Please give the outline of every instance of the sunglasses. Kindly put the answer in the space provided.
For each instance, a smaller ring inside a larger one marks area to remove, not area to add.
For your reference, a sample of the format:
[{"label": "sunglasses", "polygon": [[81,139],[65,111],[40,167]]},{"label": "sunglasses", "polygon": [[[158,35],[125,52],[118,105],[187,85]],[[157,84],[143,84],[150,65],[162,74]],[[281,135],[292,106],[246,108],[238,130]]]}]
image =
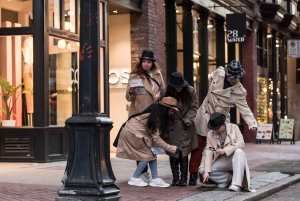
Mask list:
[{"label": "sunglasses", "polygon": [[217,150],[213,147],[209,147],[208,149],[212,151],[216,151]]}]

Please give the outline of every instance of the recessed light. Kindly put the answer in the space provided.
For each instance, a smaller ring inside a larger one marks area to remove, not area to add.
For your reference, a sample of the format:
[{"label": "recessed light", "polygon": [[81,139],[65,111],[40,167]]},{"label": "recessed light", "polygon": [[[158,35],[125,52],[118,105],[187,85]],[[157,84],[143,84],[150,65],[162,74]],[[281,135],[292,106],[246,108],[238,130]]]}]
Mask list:
[{"label": "recessed light", "polygon": [[113,13],[118,13],[118,11],[116,10],[114,10]]}]

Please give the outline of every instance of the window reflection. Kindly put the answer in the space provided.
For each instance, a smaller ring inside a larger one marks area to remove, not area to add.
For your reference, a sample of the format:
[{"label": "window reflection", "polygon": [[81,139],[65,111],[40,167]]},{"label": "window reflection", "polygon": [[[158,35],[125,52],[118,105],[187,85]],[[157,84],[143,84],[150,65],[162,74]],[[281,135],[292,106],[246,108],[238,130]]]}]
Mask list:
[{"label": "window reflection", "polygon": [[49,125],[64,125],[66,119],[70,117],[74,113],[78,113],[78,108],[79,70],[79,43],[75,41],[71,41],[49,36],[49,76],[50,74],[49,83],[50,81],[49,88],[50,91],[49,96]]},{"label": "window reflection", "polygon": [[[0,1],[1,15],[1,23],[2,21],[1,27],[24,27],[28,26],[32,26],[33,19],[32,10],[33,12],[32,5],[32,0],[25,1],[13,0],[9,0],[11,1],[4,0],[6,1]],[[4,23],[2,22],[9,22],[12,24],[9,26],[7,24],[7,23],[2,24]]]}]

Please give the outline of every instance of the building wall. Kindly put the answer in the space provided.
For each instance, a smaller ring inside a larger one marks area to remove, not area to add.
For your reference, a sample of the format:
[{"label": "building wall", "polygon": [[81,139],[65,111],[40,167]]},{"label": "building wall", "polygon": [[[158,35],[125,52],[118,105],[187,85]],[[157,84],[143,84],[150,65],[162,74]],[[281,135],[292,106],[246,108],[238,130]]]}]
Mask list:
[{"label": "building wall", "polygon": [[297,67],[296,63],[297,59],[293,58],[288,58],[287,61],[287,90],[288,110],[287,117],[290,119],[294,119],[295,121],[294,128],[295,131],[294,135],[295,139],[299,140],[300,138],[300,114],[299,116],[300,107],[299,102],[300,104],[300,84],[296,84],[296,67]]},{"label": "building wall", "polygon": [[131,26],[130,30],[131,36],[131,67],[134,67],[138,61],[138,57],[140,57],[143,50],[150,50],[154,52],[157,61],[156,62],[161,69],[164,76],[165,74],[165,48],[164,44],[165,40],[165,19],[164,0],[148,0],[143,2],[143,9],[142,7],[143,12],[142,14],[138,13],[130,13],[130,22]]},{"label": "building wall", "polygon": [[[243,77],[243,85],[247,91],[247,95],[246,99],[249,107],[253,113],[255,118],[258,115],[256,114],[257,108],[256,100],[257,92],[257,59],[256,38],[256,33],[253,31],[248,31],[247,36],[246,43],[244,43],[243,48],[243,66],[246,73]],[[255,131],[249,131],[248,124],[244,123],[243,133],[245,141],[246,142],[254,142]]]},{"label": "building wall", "polygon": [[[109,84],[110,88],[110,117],[113,121],[113,127],[110,133],[110,151],[115,152],[116,148],[112,146],[112,144],[122,124],[127,120],[128,116],[128,112],[125,107],[129,104],[125,98],[125,94],[127,85],[126,83],[128,80],[124,77],[122,75],[125,71],[130,72],[131,59],[130,38],[130,15],[128,14],[122,15],[109,15],[109,59],[110,83],[116,83],[114,84]],[[126,75],[129,76],[129,74]]]}]

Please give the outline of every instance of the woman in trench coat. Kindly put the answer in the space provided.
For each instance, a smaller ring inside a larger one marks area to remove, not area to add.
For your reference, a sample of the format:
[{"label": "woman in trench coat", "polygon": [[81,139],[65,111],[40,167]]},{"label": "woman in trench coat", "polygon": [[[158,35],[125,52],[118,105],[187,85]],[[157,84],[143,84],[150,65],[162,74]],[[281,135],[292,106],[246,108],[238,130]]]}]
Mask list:
[{"label": "woman in trench coat", "polygon": [[[128,117],[138,113],[142,112],[149,106],[155,102],[159,99],[160,91],[162,89],[165,87],[164,81],[161,72],[156,64],[156,60],[152,51],[148,51],[144,50],[139,58],[139,62],[130,74],[129,80],[134,79],[142,79],[143,84],[144,88],[140,88],[131,87],[129,83],[126,91],[126,100],[130,103]],[[145,182],[150,183],[151,177],[148,171],[148,167],[147,165],[140,176]],[[145,91],[143,92],[140,90],[142,89]],[[137,160],[137,165],[139,162]]]},{"label": "woman in trench coat", "polygon": [[229,184],[231,180],[231,183],[229,190],[240,192],[242,187],[250,191],[255,191],[250,188],[250,173],[245,154],[242,149],[245,145],[243,137],[237,125],[230,123],[225,124],[226,116],[223,114],[216,112],[210,115],[210,119],[207,126],[210,130],[207,135],[207,145],[204,151],[199,171],[200,174],[203,175],[203,186],[205,186],[204,182],[208,182],[209,179],[215,183],[220,188],[226,188]]},{"label": "woman in trench coat", "polygon": [[154,53],[151,51],[147,51],[145,50],[139,58],[140,60],[139,62],[130,74],[129,80],[134,79],[138,79],[138,78],[142,79],[146,95],[140,91],[141,88],[130,87],[130,84],[128,84],[126,92],[126,101],[130,102],[128,118],[129,117],[134,114],[139,113],[143,111],[150,105],[155,102],[159,99],[160,91],[161,89],[165,88],[164,80],[160,71],[158,67],[155,62]]},{"label": "woman in trench coat", "polygon": [[174,154],[179,153],[181,147],[167,144],[160,136],[160,132],[164,129],[166,120],[168,116],[172,114],[174,110],[178,110],[177,107],[177,102],[175,98],[169,97],[164,97],[159,103],[155,103],[151,105],[143,112],[139,114],[136,114],[129,120],[121,131],[118,143],[116,157],[120,158],[133,160],[140,161],[133,175],[128,182],[129,185],[140,186],[147,186],[148,184],[139,177],[143,169],[149,164],[151,170],[152,178],[149,184],[150,186],[161,187],[169,187],[170,184],[165,183],[162,179],[158,178],[157,169],[157,162],[156,155],[151,151],[150,147],[153,141],[158,146],[166,151]]},{"label": "woman in trench coat", "polygon": [[198,139],[199,147],[193,150],[191,154],[190,163],[190,172],[197,172],[201,161],[202,155],[205,145],[207,133],[209,132],[209,128],[207,126],[210,116],[214,112],[220,112],[226,116],[226,123],[230,123],[230,108],[237,107],[242,117],[247,124],[250,130],[256,130],[257,126],[257,122],[246,101],[247,91],[239,81],[239,78],[243,77],[245,73],[239,61],[232,60],[226,68],[220,67],[211,73],[209,79],[210,83],[208,92],[206,97],[202,104],[198,110],[195,120],[196,131],[198,135]]},{"label": "woman in trench coat", "polygon": [[[194,149],[198,147],[197,138],[197,134],[195,130],[194,118],[195,118],[197,110],[197,99],[195,91],[193,87],[189,86],[187,81],[185,80],[180,72],[173,72],[170,77],[167,87],[165,91],[165,96],[169,96],[174,97],[177,101],[177,106],[179,110],[174,112],[168,119],[165,131],[163,135],[163,138],[167,143],[187,148],[182,149],[179,154],[175,154],[167,152],[170,157],[169,159],[173,177],[172,186],[187,186],[188,162],[188,156],[190,152]],[[179,166],[180,168],[180,181],[179,178]]]}]

